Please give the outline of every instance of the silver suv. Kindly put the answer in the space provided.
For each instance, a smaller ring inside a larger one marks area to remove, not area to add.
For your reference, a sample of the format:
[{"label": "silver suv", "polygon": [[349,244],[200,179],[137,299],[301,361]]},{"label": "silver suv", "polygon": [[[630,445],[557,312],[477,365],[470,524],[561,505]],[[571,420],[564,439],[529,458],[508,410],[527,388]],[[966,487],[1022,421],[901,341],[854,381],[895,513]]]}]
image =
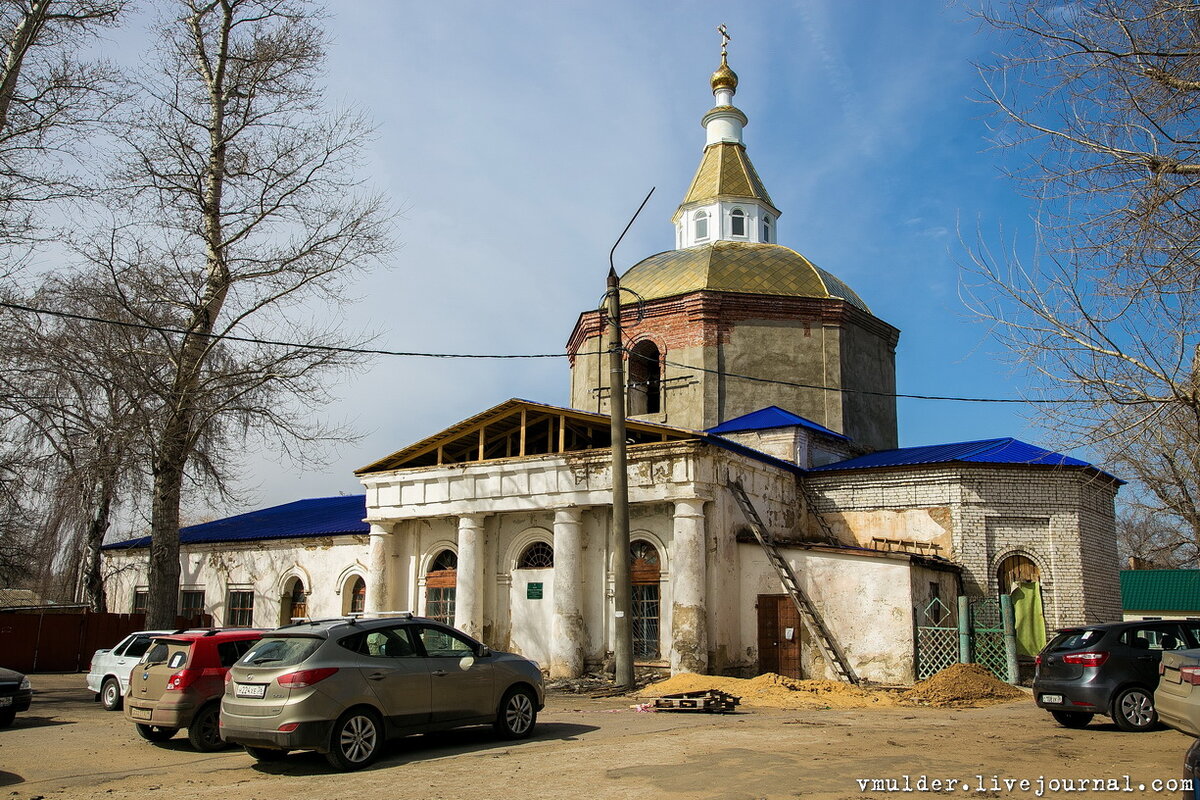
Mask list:
[{"label": "silver suv", "polygon": [[543,677],[537,663],[513,654],[496,652],[458,631],[434,621],[405,614],[398,617],[324,620],[295,624],[269,632],[229,670],[221,706],[221,736],[228,742],[244,745],[249,755],[261,761],[279,760],[290,750],[315,750],[324,754],[334,768],[345,771],[365,767],[377,758],[386,738],[489,722],[503,738],[529,737],[544,703]]}]

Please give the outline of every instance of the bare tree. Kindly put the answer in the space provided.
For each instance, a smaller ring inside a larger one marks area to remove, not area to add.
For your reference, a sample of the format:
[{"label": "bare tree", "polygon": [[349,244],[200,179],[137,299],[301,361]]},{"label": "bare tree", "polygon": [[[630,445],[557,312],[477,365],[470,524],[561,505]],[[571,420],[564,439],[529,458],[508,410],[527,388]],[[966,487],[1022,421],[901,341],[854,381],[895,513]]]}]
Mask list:
[{"label": "bare tree", "polygon": [[[329,111],[317,83],[323,58],[323,39],[315,8],[303,0],[174,0],[174,14],[163,26],[158,71],[142,77],[139,101],[123,139],[128,151],[118,183],[132,187],[119,211],[128,221],[90,248],[91,259],[112,275],[107,291],[129,316],[161,330],[155,351],[148,354],[144,379],[155,395],[147,433],[152,484],[148,625],[171,624],[178,601],[180,503],[186,480],[216,463],[195,458],[198,452],[226,456],[245,447],[246,436],[262,435],[285,447],[337,434],[316,424],[311,410],[326,400],[330,381],[359,358],[338,348],[347,343],[329,314],[344,301],[347,284],[390,248],[389,218],[379,198],[363,193],[357,171],[360,149],[370,132],[358,115]],[[302,343],[306,348],[230,337]]]},{"label": "bare tree", "polygon": [[974,277],[967,301],[990,322],[1017,360],[1032,368],[1036,399],[1062,398],[1038,407],[1065,444],[1088,446],[1115,469],[1136,480],[1133,503],[1168,518],[1166,524],[1200,543],[1200,390],[1197,355],[1200,344],[1200,91],[1200,8],[1191,3],[1150,0],[1111,0],[1094,4],[1054,4],[1037,0],[1020,0],[984,11],[985,20],[1010,35],[1012,50],[984,71],[990,101],[997,109],[996,141],[1030,157],[1015,173],[1041,204],[1033,256],[979,245],[972,254]]},{"label": "bare tree", "polygon": [[141,485],[146,466],[144,411],[149,398],[143,378],[145,353],[153,346],[151,330],[96,322],[92,318],[122,321],[122,307],[95,287],[104,285],[108,276],[85,273],[49,275],[27,304],[34,307],[56,309],[58,316],[15,313],[0,319],[0,335],[7,344],[0,353],[5,369],[0,370],[0,407],[11,415],[10,430],[20,428],[19,440],[27,442],[27,452],[39,454],[40,490],[39,538],[50,550],[40,562],[43,569],[67,574],[70,586],[82,589],[82,599],[98,612],[106,609],[99,552],[119,500]]},{"label": "bare tree", "polygon": [[92,124],[100,120],[116,101],[111,74],[100,64],[78,60],[76,52],[101,29],[116,24],[130,0],[7,0],[0,4],[0,244],[22,243],[48,234],[34,223],[34,209],[42,202],[77,194],[81,186],[66,166],[73,148],[95,131]]},{"label": "bare tree", "polygon": [[[53,238],[53,234],[38,224],[38,213],[48,202],[81,195],[82,185],[70,161],[116,100],[111,74],[101,65],[79,59],[78,51],[104,27],[116,24],[128,0],[8,0],[0,4],[0,276],[8,276],[28,254],[32,240]],[[0,398],[0,580],[28,579],[45,561],[39,527],[30,523],[43,516],[31,501],[41,496],[43,444],[31,435],[15,393],[7,390]]]},{"label": "bare tree", "polygon": [[1118,552],[1121,561],[1139,569],[1163,569],[1196,568],[1200,560],[1200,549],[1190,531],[1182,530],[1172,525],[1162,516],[1140,510],[1129,510],[1117,516]]}]

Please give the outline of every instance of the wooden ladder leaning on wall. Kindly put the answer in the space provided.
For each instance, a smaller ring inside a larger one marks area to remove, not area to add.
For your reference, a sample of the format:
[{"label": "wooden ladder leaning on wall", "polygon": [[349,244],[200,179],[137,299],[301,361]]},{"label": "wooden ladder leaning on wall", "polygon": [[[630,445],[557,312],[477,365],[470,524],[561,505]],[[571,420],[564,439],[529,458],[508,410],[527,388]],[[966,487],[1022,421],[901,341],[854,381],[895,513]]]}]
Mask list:
[{"label": "wooden ladder leaning on wall", "polygon": [[802,621],[812,637],[816,640],[822,653],[831,665],[840,680],[857,685],[859,680],[830,630],[825,625],[816,607],[801,587],[791,567],[780,553],[766,529],[740,481],[731,480],[727,485],[749,523],[756,539],[766,554],[769,561],[774,568],[785,591],[791,599],[798,611]]}]

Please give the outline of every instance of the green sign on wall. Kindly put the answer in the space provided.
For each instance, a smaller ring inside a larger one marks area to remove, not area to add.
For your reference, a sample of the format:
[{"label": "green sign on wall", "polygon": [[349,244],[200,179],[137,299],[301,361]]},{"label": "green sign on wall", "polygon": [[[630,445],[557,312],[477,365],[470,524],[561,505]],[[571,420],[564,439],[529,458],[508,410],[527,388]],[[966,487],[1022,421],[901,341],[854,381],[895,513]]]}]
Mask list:
[{"label": "green sign on wall", "polygon": [[527,599],[536,600],[543,599],[543,582],[532,582],[527,585]]}]

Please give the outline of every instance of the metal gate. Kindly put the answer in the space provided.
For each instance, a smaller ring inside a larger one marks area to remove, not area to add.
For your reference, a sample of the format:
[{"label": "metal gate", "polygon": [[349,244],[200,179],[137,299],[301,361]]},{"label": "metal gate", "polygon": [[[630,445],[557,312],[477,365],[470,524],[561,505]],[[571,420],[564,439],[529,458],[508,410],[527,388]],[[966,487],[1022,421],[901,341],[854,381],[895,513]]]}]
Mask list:
[{"label": "metal gate", "polygon": [[1009,676],[1004,627],[999,598],[983,597],[970,600],[971,644],[972,660],[991,672],[1000,680],[1011,681],[1015,676]]},{"label": "metal gate", "polygon": [[1008,647],[1001,599],[992,597],[961,597],[954,608],[933,597],[918,613],[915,642],[916,680],[922,680],[951,665],[962,662],[974,662],[988,670],[1001,680],[1012,682],[1016,676],[1010,675]]},{"label": "metal gate", "polygon": [[922,680],[951,665],[959,662],[959,632],[955,611],[947,606],[938,598],[933,598],[921,611],[917,627],[916,648],[916,680]]}]

